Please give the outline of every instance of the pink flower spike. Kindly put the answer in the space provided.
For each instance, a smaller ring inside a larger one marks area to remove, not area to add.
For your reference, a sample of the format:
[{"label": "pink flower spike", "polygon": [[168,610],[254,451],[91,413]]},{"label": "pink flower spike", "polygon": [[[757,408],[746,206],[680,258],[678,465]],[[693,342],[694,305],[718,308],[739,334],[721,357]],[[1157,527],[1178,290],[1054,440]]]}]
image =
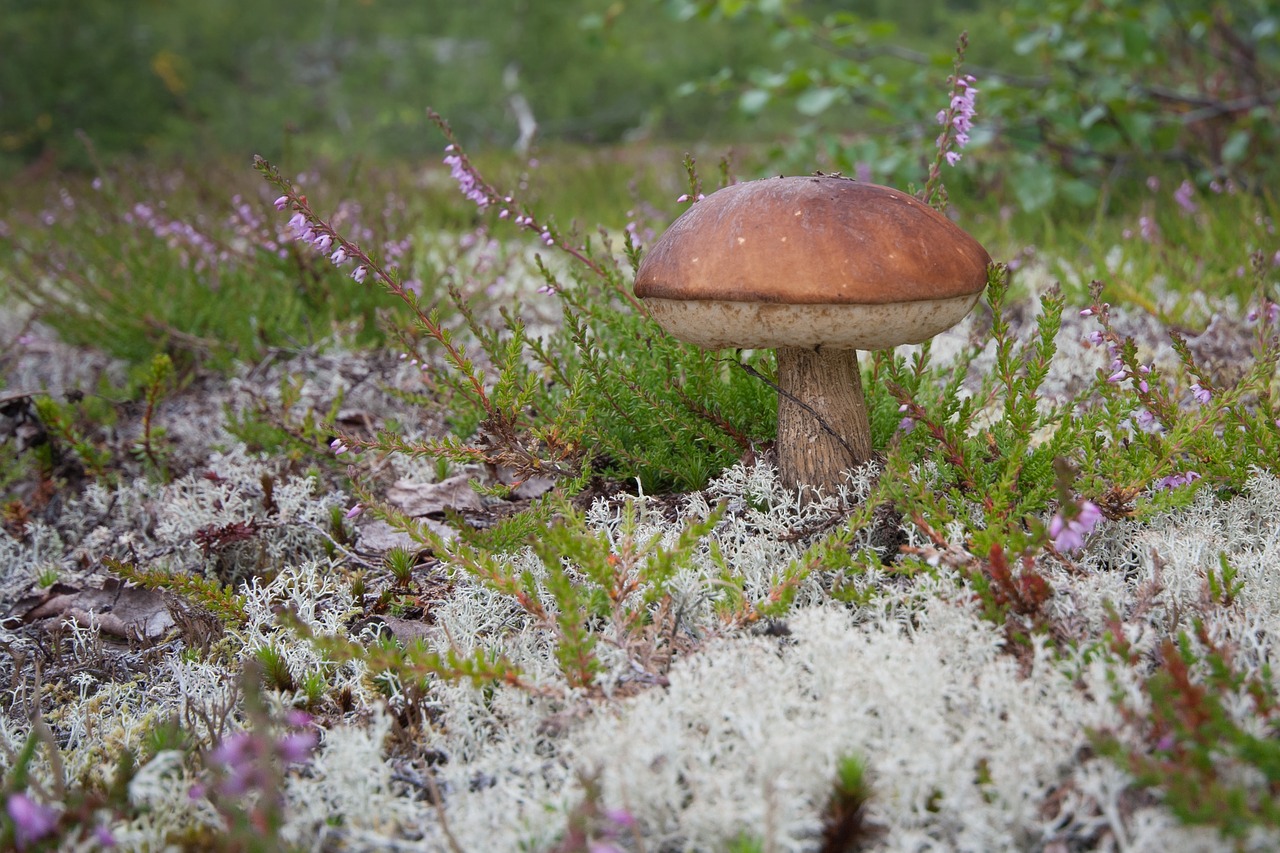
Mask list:
[{"label": "pink flower spike", "polygon": [[289,202],[288,196],[284,196],[282,195],[275,200],[274,204],[277,210],[282,211],[286,208]]},{"label": "pink flower spike", "polygon": [[1198,207],[1194,200],[1194,187],[1189,180],[1184,180],[1177,190],[1173,194],[1174,199],[1180,208],[1187,213],[1195,213]]}]

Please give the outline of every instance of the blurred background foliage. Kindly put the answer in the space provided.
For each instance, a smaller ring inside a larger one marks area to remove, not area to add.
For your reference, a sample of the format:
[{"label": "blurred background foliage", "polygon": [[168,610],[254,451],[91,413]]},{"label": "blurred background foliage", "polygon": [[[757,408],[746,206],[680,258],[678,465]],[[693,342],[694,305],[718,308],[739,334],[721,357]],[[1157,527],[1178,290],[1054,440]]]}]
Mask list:
[{"label": "blurred background foliage", "polygon": [[921,178],[959,31],[970,32],[968,68],[979,79],[979,113],[965,178],[1031,211],[1061,200],[1093,205],[1107,180],[1173,167],[1206,183],[1230,177],[1243,186],[1259,188],[1275,178],[1280,94],[1280,10],[1274,0],[660,0],[309,0],[172,3],[155,0],[0,0],[0,167],[10,172],[40,164],[88,166],[87,138],[101,155],[183,155],[195,151],[235,155],[409,158],[433,155],[440,145],[425,116],[427,105],[441,111],[470,146],[510,147],[519,136],[520,97],[537,122],[539,142],[610,143],[645,140],[771,142],[778,167],[807,171],[817,166],[902,185]]}]

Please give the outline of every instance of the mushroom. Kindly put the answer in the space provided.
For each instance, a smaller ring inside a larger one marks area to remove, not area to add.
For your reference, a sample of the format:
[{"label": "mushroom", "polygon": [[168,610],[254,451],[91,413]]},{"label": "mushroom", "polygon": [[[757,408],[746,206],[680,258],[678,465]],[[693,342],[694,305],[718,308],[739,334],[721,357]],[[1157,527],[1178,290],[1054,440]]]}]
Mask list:
[{"label": "mushroom", "polygon": [[635,292],[653,317],[670,335],[705,348],[776,348],[779,399],[776,450],[780,478],[788,488],[812,487],[833,493],[847,471],[868,462],[872,454],[869,424],[856,352],[919,343],[955,325],[969,313],[987,283],[988,253],[979,243],[934,209],[895,189],[834,176],[772,178],[729,186],[699,201],[678,218],[646,254],[636,275]]}]

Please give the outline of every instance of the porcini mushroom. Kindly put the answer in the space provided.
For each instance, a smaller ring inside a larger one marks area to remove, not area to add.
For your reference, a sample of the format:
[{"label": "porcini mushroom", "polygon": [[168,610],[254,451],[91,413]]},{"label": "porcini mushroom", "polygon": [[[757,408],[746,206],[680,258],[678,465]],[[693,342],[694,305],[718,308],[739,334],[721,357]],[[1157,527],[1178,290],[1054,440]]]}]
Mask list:
[{"label": "porcini mushroom", "polygon": [[705,197],[678,218],[646,254],[636,276],[635,292],[655,319],[670,335],[706,348],[776,348],[779,399],[776,450],[780,479],[790,488],[809,486],[833,493],[846,471],[866,463],[872,456],[869,424],[856,353],[922,342],[956,324],[968,314],[987,283],[988,253],[978,242],[934,209],[895,189],[834,176],[772,178],[733,185]]}]

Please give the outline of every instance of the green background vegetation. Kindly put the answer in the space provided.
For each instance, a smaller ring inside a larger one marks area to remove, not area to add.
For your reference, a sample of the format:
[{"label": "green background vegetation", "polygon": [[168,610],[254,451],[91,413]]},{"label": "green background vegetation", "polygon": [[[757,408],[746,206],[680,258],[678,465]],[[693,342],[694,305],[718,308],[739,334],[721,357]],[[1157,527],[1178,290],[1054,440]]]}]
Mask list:
[{"label": "green background vegetation", "polygon": [[1061,197],[1086,206],[1096,201],[1102,181],[1156,167],[1181,169],[1205,181],[1232,175],[1241,184],[1262,185],[1273,170],[1280,82],[1280,18],[1269,0],[1163,2],[936,0],[837,2],[810,0],[478,0],[467,4],[394,0],[172,3],[138,0],[89,5],[72,0],[5,0],[0,7],[0,156],[10,169],[48,157],[62,164],[85,164],[81,131],[104,153],[184,154],[194,151],[234,154],[421,157],[438,147],[424,112],[428,105],[448,117],[469,145],[509,146],[518,136],[506,75],[533,108],[542,142],[611,143],[632,140],[787,140],[774,159],[802,169],[819,159],[850,170],[862,163],[879,179],[910,180],[931,125],[958,32],[972,33],[969,61],[982,89],[980,127],[973,144],[999,155],[970,175],[1032,210]]}]

